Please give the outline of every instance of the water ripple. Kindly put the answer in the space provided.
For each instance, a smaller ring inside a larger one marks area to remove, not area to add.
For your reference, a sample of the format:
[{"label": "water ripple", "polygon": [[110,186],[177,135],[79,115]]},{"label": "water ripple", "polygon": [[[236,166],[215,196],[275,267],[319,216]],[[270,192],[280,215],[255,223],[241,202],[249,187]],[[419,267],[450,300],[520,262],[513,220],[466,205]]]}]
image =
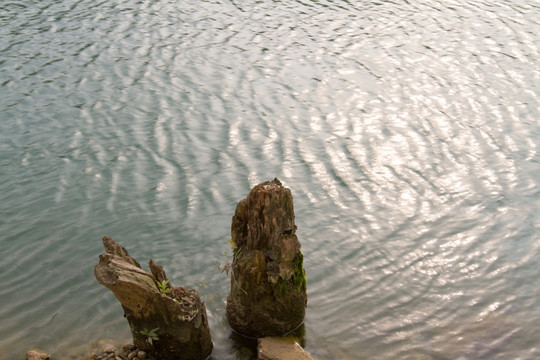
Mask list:
[{"label": "water ripple", "polygon": [[[14,358],[33,345],[59,354],[100,337],[129,337],[114,297],[96,284],[90,273],[100,251],[99,237],[105,233],[124,243],[136,257],[161,259],[175,281],[190,287],[204,277],[219,299],[226,297],[228,279],[217,276],[210,262],[225,250],[233,207],[254,184],[278,176],[292,191],[308,277],[309,306],[306,321],[306,348],[322,358],[531,358],[538,358],[537,290],[529,285],[536,281],[538,252],[539,158],[538,40],[540,7],[533,2],[412,1],[408,2],[292,1],[275,2],[201,1],[43,1],[35,4],[16,0],[0,3],[0,111],[0,209],[2,290],[0,357]],[[237,358],[223,325],[222,301],[208,303],[217,352],[227,359]]]}]

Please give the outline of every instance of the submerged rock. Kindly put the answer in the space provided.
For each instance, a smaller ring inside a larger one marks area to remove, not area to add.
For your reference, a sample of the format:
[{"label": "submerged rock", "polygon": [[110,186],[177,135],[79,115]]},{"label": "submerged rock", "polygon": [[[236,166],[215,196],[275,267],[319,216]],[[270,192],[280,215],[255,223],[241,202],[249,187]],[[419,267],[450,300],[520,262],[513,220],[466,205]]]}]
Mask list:
[{"label": "submerged rock", "polygon": [[38,349],[30,349],[25,355],[25,360],[48,360],[52,357],[50,355],[43,351]]},{"label": "submerged rock", "polygon": [[254,187],[245,199],[239,202],[232,220],[231,232],[234,254],[231,272],[231,290],[227,300],[226,316],[230,326],[238,333],[253,337],[281,336],[295,329],[303,322],[307,302],[305,273],[303,266],[303,256],[300,250],[300,244],[296,235],[296,229],[292,195],[290,190],[282,185],[277,178],[272,181],[264,182]]},{"label": "submerged rock", "polygon": [[86,355],[83,360],[101,360],[104,358],[99,355],[95,353],[91,353],[87,355]]}]

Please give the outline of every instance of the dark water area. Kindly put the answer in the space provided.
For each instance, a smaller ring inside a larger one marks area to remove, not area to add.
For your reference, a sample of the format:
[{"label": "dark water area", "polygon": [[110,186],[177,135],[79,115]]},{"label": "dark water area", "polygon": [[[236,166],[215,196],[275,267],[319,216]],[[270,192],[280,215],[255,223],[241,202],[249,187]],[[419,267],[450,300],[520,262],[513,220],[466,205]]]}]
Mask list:
[{"label": "dark water area", "polygon": [[198,289],[206,301],[214,346],[213,359],[255,359],[229,331],[224,316],[230,280],[213,265],[229,261],[230,222],[236,205],[257,183],[278,177],[294,196],[297,232],[305,258],[309,302],[303,331],[305,349],[321,359],[540,359],[540,98],[540,1],[314,1],[40,0],[0,1],[0,318],[0,360],[20,359],[28,348],[36,346],[65,359],[97,339],[125,340],[131,336],[121,308],[111,292],[96,282],[92,272],[102,250],[101,235],[110,235],[143,264],[150,258],[163,265],[172,283]]}]

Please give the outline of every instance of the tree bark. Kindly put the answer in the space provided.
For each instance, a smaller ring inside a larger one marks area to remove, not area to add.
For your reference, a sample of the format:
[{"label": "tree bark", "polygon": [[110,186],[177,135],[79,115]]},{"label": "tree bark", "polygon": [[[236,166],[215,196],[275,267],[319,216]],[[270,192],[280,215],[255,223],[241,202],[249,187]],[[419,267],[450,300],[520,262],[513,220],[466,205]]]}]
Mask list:
[{"label": "tree bark", "polygon": [[106,252],[99,256],[100,260],[99,264],[95,266],[94,273],[98,282],[111,290],[121,304],[130,327],[134,343],[139,349],[154,354],[157,358],[166,360],[179,359],[206,359],[211,355],[212,345],[205,306],[195,290],[182,287],[171,287],[163,268],[159,265],[150,260],[150,267],[152,275],[142,270],[138,262],[129,255],[126,249],[109,237],[103,236],[103,242]]},{"label": "tree bark", "polygon": [[254,337],[281,336],[295,329],[303,322],[307,301],[305,273],[303,267],[303,256],[300,250],[300,244],[297,238],[292,195],[290,190],[282,186],[281,182],[277,179],[262,183],[254,187],[245,199],[239,202],[232,220],[231,233],[234,252],[231,273],[231,290],[227,300],[226,316],[231,328],[241,334]]}]

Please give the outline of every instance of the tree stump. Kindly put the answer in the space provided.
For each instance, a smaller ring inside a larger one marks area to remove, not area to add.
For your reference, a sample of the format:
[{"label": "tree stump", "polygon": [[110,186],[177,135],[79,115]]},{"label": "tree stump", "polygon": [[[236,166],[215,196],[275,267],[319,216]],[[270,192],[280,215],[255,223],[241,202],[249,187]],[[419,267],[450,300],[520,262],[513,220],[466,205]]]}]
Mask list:
[{"label": "tree stump", "polygon": [[234,253],[231,269],[231,289],[227,301],[226,315],[229,324],[233,330],[241,334],[252,337],[281,336],[295,329],[303,322],[307,302],[305,272],[303,268],[303,256],[300,250],[300,244],[297,238],[292,195],[290,190],[282,185],[277,178],[272,181],[264,182],[254,187],[245,199],[239,202],[232,220],[231,233]]},{"label": "tree stump", "polygon": [[153,354],[156,358],[168,360],[176,359],[207,359],[211,354],[213,345],[210,336],[205,305],[201,300],[196,290],[179,287],[171,287],[163,268],[151,260],[149,264],[152,275],[142,270],[138,262],[129,255],[126,249],[109,237],[103,236],[103,243],[106,253],[99,256],[99,264],[95,266],[94,273],[98,282],[111,290],[121,304],[124,310],[124,315],[128,321],[135,346],[140,350]]}]

